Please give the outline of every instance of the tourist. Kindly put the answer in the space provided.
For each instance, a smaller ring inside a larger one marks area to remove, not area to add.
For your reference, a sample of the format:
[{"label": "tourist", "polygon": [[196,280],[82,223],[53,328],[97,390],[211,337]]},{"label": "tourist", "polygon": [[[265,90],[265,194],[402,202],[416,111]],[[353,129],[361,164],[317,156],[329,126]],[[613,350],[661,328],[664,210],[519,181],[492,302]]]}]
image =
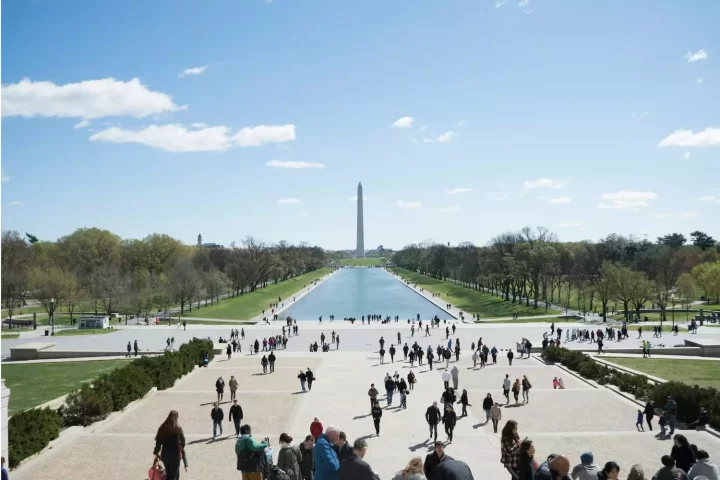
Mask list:
[{"label": "tourist", "polygon": [[225,383],[221,375],[216,381],[215,385],[218,398],[217,403],[221,403],[223,399]]},{"label": "tourist", "polygon": [[[174,480],[179,479],[180,457],[184,458],[185,437],[182,429],[178,423],[178,412],[172,409],[166,419],[158,429],[155,439],[155,447],[153,452],[156,462],[161,460],[165,469],[165,475],[168,480]],[[187,472],[187,465],[184,470]]]},{"label": "tourist", "polygon": [[644,432],[643,423],[643,410],[638,409],[637,411],[637,415],[636,426],[637,430],[640,431]]},{"label": "tourist", "polygon": [[368,391],[368,395],[370,398],[371,411],[377,401],[377,397],[379,394],[378,390],[375,388],[374,383],[373,383]]},{"label": "tourist", "polygon": [[137,357],[139,349],[138,344],[136,339],[134,342],[134,353],[135,357]]},{"label": "tourist", "polygon": [[254,343],[254,353],[257,354],[258,354],[259,350],[259,341],[256,339]]},{"label": "tourist", "polygon": [[447,370],[443,372],[442,376],[441,376],[444,383],[444,388],[447,390],[450,386],[451,374]]},{"label": "tourist", "polygon": [[510,474],[512,479],[517,479],[519,476],[518,471],[520,447],[520,441],[517,429],[518,429],[518,423],[512,420],[509,420],[501,431],[501,461]]},{"label": "tourist", "polygon": [[445,361],[446,365],[446,371],[449,367],[449,363],[452,355],[450,349],[451,348],[446,348],[443,353],[443,357]]},{"label": "tourist", "polygon": [[628,475],[627,480],[647,480],[644,474],[644,471],[641,465],[636,464],[632,466]]},{"label": "tourist", "polygon": [[281,447],[278,453],[277,462],[278,468],[284,472],[291,472],[293,475],[289,475],[291,480],[300,480],[302,477],[301,467],[300,466],[302,462],[302,454],[297,446],[293,445],[293,439],[287,433],[282,433],[279,438],[280,445]]},{"label": "tourist", "polygon": [[573,468],[571,474],[572,480],[598,480],[598,475],[600,471],[599,467],[593,463],[594,459],[592,452],[585,452],[580,456],[581,463]]},{"label": "tourist", "polygon": [[261,363],[264,375],[265,374],[267,374],[268,360],[266,356],[267,355],[263,355],[262,360],[261,358]]},{"label": "tourist", "polygon": [[302,392],[306,392],[306,388],[305,387],[307,378],[305,372],[304,373],[301,369],[300,372],[298,376],[297,377],[299,380],[301,384],[301,386]]},{"label": "tourist", "polygon": [[308,390],[311,390],[312,386],[312,384],[315,379],[314,375],[310,368],[311,367],[308,367],[306,373],[306,378],[308,386]]},{"label": "tourist", "polygon": [[391,345],[389,349],[389,353],[391,358],[391,363],[394,363],[394,356],[396,352],[394,345]]},{"label": "tourist", "polygon": [[433,370],[433,365],[434,355],[431,347],[429,345],[427,352],[427,356],[426,354],[428,364],[429,366],[429,370]]},{"label": "tourist", "polygon": [[269,439],[266,437],[262,443],[256,443],[251,434],[251,426],[247,424],[242,426],[240,431],[241,435],[237,440],[235,446],[235,451],[237,458],[237,469],[241,471],[243,480],[263,480],[263,471],[265,463],[265,456],[261,455],[255,455],[253,454],[263,453],[269,445]]},{"label": "tourist", "polygon": [[570,464],[567,458],[561,455],[551,454],[538,468],[535,475],[535,480],[571,480],[571,478],[568,474],[570,468]]},{"label": "tourist", "polygon": [[525,403],[529,403],[529,391],[532,387],[531,382],[530,384],[529,380],[526,375],[523,375],[522,386],[522,394],[524,402]]},{"label": "tourist", "polygon": [[335,444],[339,441],[339,437],[340,429],[332,425],[327,427],[326,431],[317,437],[315,448],[313,449],[314,467],[314,476],[315,480],[338,480],[338,472],[340,465],[336,454],[332,447]]},{"label": "tourist", "polygon": [[425,417],[430,429],[430,437],[437,441],[437,426],[440,421],[441,415],[437,402],[433,402],[433,404],[426,410]]},{"label": "tourist", "polygon": [[315,439],[312,435],[308,435],[303,443],[299,447],[302,457],[300,465],[302,476],[302,480],[313,480],[314,462],[313,455],[313,451]]},{"label": "tourist", "polygon": [[335,344],[336,342],[336,350],[339,350],[340,339],[339,338],[339,333],[336,337]]},{"label": "tourist", "polygon": [[386,392],[387,404],[388,408],[392,403],[392,400],[393,394],[395,387],[395,382],[387,374],[386,378],[384,386],[385,386]]},{"label": "tourist", "polygon": [[617,480],[619,474],[620,468],[618,464],[613,461],[608,461],[605,465],[602,471],[598,472],[598,480]]},{"label": "tourist", "polygon": [[336,453],[339,462],[341,462],[352,455],[352,448],[347,441],[346,433],[342,431],[339,434],[339,442],[332,446]]},{"label": "tourist", "polygon": [[681,469],[675,467],[675,461],[672,457],[668,455],[664,455],[661,459],[663,466],[652,478],[654,480],[690,480],[686,473]]},{"label": "tourist", "polygon": [[270,373],[274,373],[274,367],[276,359],[274,352],[271,351],[268,357],[268,361],[270,369]]},{"label": "tourist", "polygon": [[406,342],[403,348],[404,358],[404,360],[408,360],[408,354],[409,348]]},{"label": "tourist", "polygon": [[213,422],[213,440],[215,440],[217,436],[217,429],[219,428],[221,436],[223,432],[222,425],[222,421],[224,418],[224,413],[219,406],[217,402],[215,402],[211,411],[211,418]]},{"label": "tourist", "polygon": [[131,345],[131,341],[128,341],[127,348],[127,353],[126,357],[131,357],[131,351],[132,347]]},{"label": "tourist", "polygon": [[473,480],[473,476],[471,471],[467,464],[461,461],[453,459],[448,457],[448,459],[442,462],[435,470],[434,480]]},{"label": "tourist", "polygon": [[507,355],[507,357],[509,362],[509,366],[512,366],[512,363],[514,356],[513,350],[509,349]]},{"label": "tourist", "polygon": [[453,403],[446,403],[445,406],[444,413],[442,421],[445,426],[445,431],[448,438],[448,442],[452,443],[453,436],[453,432],[457,421],[457,416],[455,410],[454,412]]},{"label": "tourist", "polygon": [[453,387],[454,389],[458,389],[459,377],[459,370],[456,365],[454,365],[452,371],[451,369],[451,374],[453,383]]},{"label": "tourist", "polygon": [[506,376],[503,382],[503,394],[507,400],[505,405],[509,404],[510,399],[509,395],[512,384],[512,382],[509,377],[509,374],[506,374]]},{"label": "tourist", "polygon": [[419,457],[413,457],[408,463],[405,468],[398,472],[396,474],[393,478],[393,480],[426,480],[424,475],[423,462]]},{"label": "tourist", "polygon": [[[601,337],[598,337],[597,342],[597,352],[598,354],[605,353],[603,349],[603,341]],[[643,349],[643,354],[644,352],[644,347]]]},{"label": "tourist", "polygon": [[323,426],[318,417],[314,417],[313,421],[311,423],[310,428],[310,432],[316,440],[322,435],[323,430]]},{"label": "tourist", "polygon": [[533,480],[534,474],[534,458],[535,448],[533,442],[526,438],[520,443],[520,451],[518,469],[519,480]]},{"label": "tourist", "polygon": [[488,393],[483,401],[482,407],[485,412],[486,416],[486,424],[490,419],[490,412],[494,404],[494,402],[492,398],[491,393]]},{"label": "tourist", "polygon": [[363,460],[367,450],[367,443],[363,438],[359,438],[354,441],[351,455],[340,463],[338,474],[339,480],[373,480],[377,477],[368,463]]},{"label": "tourist", "polygon": [[231,359],[232,351],[232,345],[230,344],[228,344],[226,349],[227,359],[229,360]]},{"label": "tourist", "polygon": [[558,381],[559,389],[565,389],[565,385],[563,379],[560,377],[558,377]]},{"label": "tourist", "polygon": [[380,365],[384,364],[384,358],[385,350],[381,347],[379,351],[380,359]]},{"label": "tourist", "polygon": [[664,409],[664,414],[667,424],[670,429],[669,435],[673,435],[675,427],[675,420],[677,412],[677,405],[670,395],[667,398],[667,402]]},{"label": "tourist", "polygon": [[416,378],[415,374],[411,370],[408,374],[407,378],[409,387],[410,390],[414,390],[414,385],[416,382]]},{"label": "tourist", "polygon": [[236,433],[236,437],[239,437],[240,431],[240,425],[243,418],[243,412],[241,406],[237,404],[237,400],[233,398],[233,404],[229,410],[229,420],[234,422]]},{"label": "tourist", "polygon": [[407,386],[404,379],[402,379],[400,383],[400,385],[398,389],[400,396],[400,408],[401,406],[403,410],[407,408],[407,401],[406,403],[407,395]]},{"label": "tourist", "polygon": [[435,441],[434,446],[434,451],[426,456],[423,467],[424,474],[427,480],[433,480],[435,477],[435,472],[438,466],[445,461],[452,460],[452,457],[445,455],[444,450],[444,443],[440,441]]},{"label": "tourist", "polygon": [[467,416],[467,406],[472,406],[469,402],[468,397],[467,390],[463,389],[460,399],[458,403],[462,405],[462,409],[461,416],[463,417]]},{"label": "tourist", "polygon": [[491,353],[492,358],[493,362],[491,363],[496,364],[497,364],[497,359],[498,349],[497,351],[496,347],[493,347],[490,353]]},{"label": "tourist", "polygon": [[689,472],[690,468],[696,463],[696,459],[695,454],[686,437],[681,434],[677,434],[673,437],[674,445],[671,451],[671,457],[674,459],[676,467],[681,469],[685,472]]},{"label": "tourist", "polygon": [[655,414],[655,410],[654,405],[652,400],[649,400],[646,404],[644,409],[643,412],[645,416],[646,423],[647,423],[650,431],[653,431],[651,421],[653,418]]},{"label": "tourist", "polygon": [[689,480],[693,480],[698,477],[704,477],[710,480],[718,480],[720,476],[717,466],[709,458],[708,452],[704,450],[699,450],[697,453],[697,462],[693,465],[688,473]]}]

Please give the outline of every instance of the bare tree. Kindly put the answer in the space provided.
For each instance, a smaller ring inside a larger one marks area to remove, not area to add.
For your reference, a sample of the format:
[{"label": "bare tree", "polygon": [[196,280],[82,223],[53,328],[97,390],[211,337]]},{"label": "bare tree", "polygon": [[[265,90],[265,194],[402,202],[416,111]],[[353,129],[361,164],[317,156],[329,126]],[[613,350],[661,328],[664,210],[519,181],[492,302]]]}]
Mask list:
[{"label": "bare tree", "polygon": [[181,257],[172,266],[168,274],[169,288],[175,302],[180,305],[181,311],[181,315],[184,314],[185,307],[199,294],[201,284],[199,275],[192,262],[192,260],[186,257]]},{"label": "bare tree", "polygon": [[12,319],[13,313],[17,306],[23,304],[27,281],[27,274],[32,256],[32,251],[23,238],[15,231],[3,231],[2,236],[1,253],[2,261],[1,290],[2,302],[8,310],[9,319]]},{"label": "bare tree", "polygon": [[34,297],[42,304],[48,314],[48,318],[52,321],[56,309],[65,304],[73,284],[76,280],[73,274],[55,266],[45,267],[36,267],[31,270],[29,276],[29,282],[33,290]]},{"label": "bare tree", "polygon": [[121,272],[118,266],[110,264],[97,267],[91,276],[91,292],[94,299],[105,314],[109,315],[117,311],[126,294],[128,294],[130,285],[129,278]]}]

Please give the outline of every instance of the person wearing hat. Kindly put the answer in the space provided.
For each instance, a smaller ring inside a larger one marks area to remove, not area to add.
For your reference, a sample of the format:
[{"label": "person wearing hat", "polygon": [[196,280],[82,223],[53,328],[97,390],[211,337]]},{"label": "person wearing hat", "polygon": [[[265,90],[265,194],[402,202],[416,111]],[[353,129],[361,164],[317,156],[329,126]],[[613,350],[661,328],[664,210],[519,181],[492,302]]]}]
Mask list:
[{"label": "person wearing hat", "polygon": [[597,480],[600,469],[598,466],[594,464],[594,458],[592,452],[586,452],[581,455],[581,464],[575,466],[571,473],[572,480]]}]

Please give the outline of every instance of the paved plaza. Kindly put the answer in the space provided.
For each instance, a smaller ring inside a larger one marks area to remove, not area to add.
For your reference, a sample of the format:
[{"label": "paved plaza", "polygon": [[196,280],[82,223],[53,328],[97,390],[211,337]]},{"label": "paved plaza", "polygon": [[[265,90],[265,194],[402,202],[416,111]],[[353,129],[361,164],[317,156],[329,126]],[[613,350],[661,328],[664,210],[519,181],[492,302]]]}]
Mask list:
[{"label": "paved plaza", "polygon": [[[106,479],[144,478],[151,463],[156,429],[171,409],[178,410],[186,438],[190,472],[182,478],[237,478],[232,423],[227,421],[229,393],[226,389],[224,435],[212,442],[211,404],[215,399],[214,382],[221,375],[227,382],[232,374],[240,383],[239,401],[256,438],[270,437],[277,455],[279,434],[287,432],[299,443],[308,433],[313,416],[318,416],[325,425],[336,424],[352,439],[365,437],[370,445],[366,459],[382,478],[389,478],[413,456],[425,457],[431,444],[424,418],[425,409],[442,394],[441,370],[429,371],[427,365],[413,369],[419,381],[408,397],[406,410],[397,409],[400,399],[394,397],[392,407],[384,410],[380,437],[375,437],[367,393],[371,382],[382,392],[383,375],[397,371],[405,377],[411,369],[406,362],[380,365],[376,342],[381,330],[390,344],[392,330],[369,327],[366,334],[356,327],[341,330],[341,351],[311,353],[302,351],[320,330],[307,328],[299,338],[291,338],[288,351],[277,351],[276,373],[263,376],[258,357],[238,353],[230,360],[218,355],[208,368],[197,369],[168,390],[154,393],[107,421],[98,423],[71,437],[12,473],[14,479],[85,478],[100,469]],[[446,453],[469,464],[477,478],[503,478],[507,475],[499,461],[499,437],[485,421],[481,405],[487,392],[500,401],[502,380],[507,372],[514,379],[527,375],[533,385],[529,405],[503,407],[501,426],[508,419],[518,420],[520,436],[534,439],[539,462],[550,453],[566,454],[577,464],[581,453],[592,450],[599,465],[611,459],[619,463],[626,474],[632,464],[641,463],[650,477],[659,467],[659,458],[671,450],[671,441],[654,437],[655,432],[637,433],[634,424],[638,406],[606,388],[597,388],[556,366],[548,366],[535,359],[516,359],[511,368],[502,356],[498,365],[475,370],[467,353],[459,360],[459,388],[468,390],[471,405],[467,417],[460,419]],[[704,432],[685,432],[691,442],[709,451],[711,458],[720,458],[720,440]],[[502,328],[478,330],[466,327],[458,330],[463,343],[481,332],[485,340],[499,341]],[[310,366],[317,377],[311,392],[301,393],[297,374]],[[564,378],[566,390],[553,390],[551,381],[556,376]],[[267,330],[251,328],[249,338],[261,335]],[[526,333],[520,330],[506,338],[508,342]],[[438,439],[446,439],[441,424]],[[429,342],[416,334],[421,346]],[[126,332],[97,337],[105,339]]]}]

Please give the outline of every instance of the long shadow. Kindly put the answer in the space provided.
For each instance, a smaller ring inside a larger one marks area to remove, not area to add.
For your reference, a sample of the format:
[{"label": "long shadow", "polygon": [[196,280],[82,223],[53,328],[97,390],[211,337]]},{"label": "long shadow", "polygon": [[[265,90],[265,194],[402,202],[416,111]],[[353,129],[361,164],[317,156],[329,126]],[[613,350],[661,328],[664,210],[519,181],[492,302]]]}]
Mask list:
[{"label": "long shadow", "polygon": [[213,402],[203,403],[198,406],[205,406],[214,405],[215,401],[211,401]]},{"label": "long shadow", "polygon": [[483,423],[479,423],[475,425],[472,426],[473,429],[477,429],[488,424],[489,422],[489,420],[487,420]]},{"label": "long shadow", "polygon": [[428,449],[430,448],[430,441],[431,440],[427,439],[423,442],[409,447],[409,450],[413,452],[417,450],[419,450],[423,448]]},{"label": "long shadow", "polygon": [[366,418],[371,416],[371,413],[369,413],[365,415],[358,415],[354,417],[353,416],[353,420],[356,420]]},{"label": "long shadow", "polygon": [[308,391],[296,391],[298,392],[293,392],[292,395],[298,395],[308,393]]},{"label": "long shadow", "polygon": [[268,374],[260,372],[258,373],[253,373],[252,376],[263,376]]},{"label": "long shadow", "polygon": [[187,445],[198,444],[203,443],[207,444],[216,443],[222,441],[224,441],[235,438],[235,434],[229,434],[231,435],[221,436],[214,440],[213,439],[212,437],[201,439],[196,440],[189,442],[187,442]]}]

